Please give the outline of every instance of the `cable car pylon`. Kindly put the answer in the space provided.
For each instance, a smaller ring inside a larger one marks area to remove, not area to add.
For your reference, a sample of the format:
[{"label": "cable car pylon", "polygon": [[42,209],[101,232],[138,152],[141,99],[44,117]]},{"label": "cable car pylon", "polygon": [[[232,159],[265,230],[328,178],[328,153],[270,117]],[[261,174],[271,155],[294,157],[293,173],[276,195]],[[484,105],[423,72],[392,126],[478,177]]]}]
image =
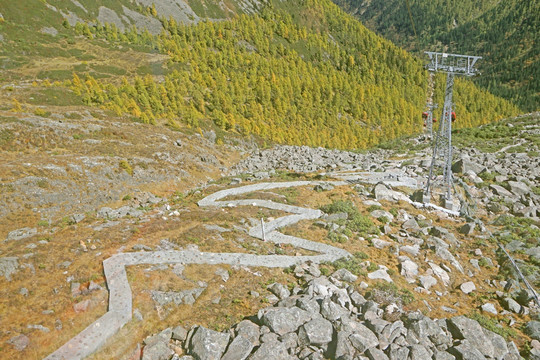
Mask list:
[{"label": "cable car pylon", "polygon": [[442,165],[442,198],[443,206],[449,210],[458,211],[460,205],[456,203],[452,197],[453,180],[452,169],[452,151],[451,132],[452,122],[456,120],[456,115],[453,109],[453,88],[455,75],[468,76],[475,76],[478,72],[474,66],[481,57],[475,56],[452,54],[433,52],[425,52],[428,56],[430,61],[426,68],[431,72],[443,72],[447,73],[445,96],[445,100],[440,123],[436,138],[432,143],[433,153],[426,186],[422,195],[422,201],[425,203],[430,203],[433,190],[438,183],[438,177],[434,176],[437,168]]}]

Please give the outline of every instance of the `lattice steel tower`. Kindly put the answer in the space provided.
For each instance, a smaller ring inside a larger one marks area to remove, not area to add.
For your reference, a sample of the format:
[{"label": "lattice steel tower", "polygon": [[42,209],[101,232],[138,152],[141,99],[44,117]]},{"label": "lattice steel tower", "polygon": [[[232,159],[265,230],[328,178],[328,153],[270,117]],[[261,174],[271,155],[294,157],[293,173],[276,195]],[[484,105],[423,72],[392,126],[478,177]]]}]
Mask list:
[{"label": "lattice steel tower", "polygon": [[433,144],[433,154],[426,186],[423,199],[424,203],[430,202],[431,194],[434,183],[433,174],[438,161],[442,160],[443,173],[444,203],[444,207],[454,210],[454,206],[451,195],[451,190],[453,186],[452,173],[452,152],[451,133],[452,121],[456,119],[452,109],[453,105],[452,101],[454,80],[454,75],[471,76],[477,74],[477,69],[474,68],[475,64],[482,57],[474,56],[440,53],[434,52],[425,52],[429,57],[430,62],[427,66],[427,69],[432,72],[447,72],[445,96],[445,100],[437,136]]},{"label": "lattice steel tower", "polygon": [[431,101],[426,104],[426,109],[427,109],[423,114],[423,118],[425,122],[424,125],[426,128],[426,132],[428,135],[430,140],[434,139],[433,138],[433,125],[434,121],[433,116],[433,110],[437,108],[439,106],[436,104],[432,104]]}]

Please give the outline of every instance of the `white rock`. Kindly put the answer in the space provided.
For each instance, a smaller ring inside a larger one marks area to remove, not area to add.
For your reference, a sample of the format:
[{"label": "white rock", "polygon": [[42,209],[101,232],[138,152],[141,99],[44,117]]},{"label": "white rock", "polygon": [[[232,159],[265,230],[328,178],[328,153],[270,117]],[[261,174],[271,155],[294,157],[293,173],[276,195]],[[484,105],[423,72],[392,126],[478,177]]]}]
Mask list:
[{"label": "white rock", "polygon": [[475,284],[471,281],[467,282],[466,282],[460,285],[460,289],[461,289],[463,293],[468,294],[476,290],[476,288]]}]

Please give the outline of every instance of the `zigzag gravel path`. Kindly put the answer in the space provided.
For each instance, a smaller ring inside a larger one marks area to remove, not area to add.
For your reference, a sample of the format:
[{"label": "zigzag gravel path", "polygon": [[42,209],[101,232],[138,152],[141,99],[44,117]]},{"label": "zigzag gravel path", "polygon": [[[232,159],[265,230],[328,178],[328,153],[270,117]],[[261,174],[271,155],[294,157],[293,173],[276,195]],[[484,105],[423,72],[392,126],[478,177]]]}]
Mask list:
[{"label": "zigzag gravel path", "polygon": [[[334,261],[350,255],[347,251],[328,245],[279,233],[277,229],[294,224],[302,220],[316,219],[322,216],[322,211],[257,199],[220,201],[230,196],[239,195],[256,191],[290,187],[309,186],[325,183],[329,183],[335,186],[346,185],[343,181],[328,182],[296,181],[298,182],[261,183],[218,191],[199,201],[198,205],[202,207],[230,207],[247,205],[279,210],[292,213],[265,224],[265,240],[280,244],[287,244],[319,253],[311,256],[259,255],[240,253],[209,253],[194,251],[167,251],[120,253],[105,260],[103,266],[109,294],[108,312],[66,343],[56,351],[45,358],[46,360],[69,359],[83,359],[96,351],[128,322],[132,319],[132,292],[127,278],[126,267],[131,265],[182,264],[222,264],[265,267],[287,267],[309,261],[319,263],[325,261]],[[263,239],[262,228],[259,224],[249,230],[249,234],[256,238]]]}]

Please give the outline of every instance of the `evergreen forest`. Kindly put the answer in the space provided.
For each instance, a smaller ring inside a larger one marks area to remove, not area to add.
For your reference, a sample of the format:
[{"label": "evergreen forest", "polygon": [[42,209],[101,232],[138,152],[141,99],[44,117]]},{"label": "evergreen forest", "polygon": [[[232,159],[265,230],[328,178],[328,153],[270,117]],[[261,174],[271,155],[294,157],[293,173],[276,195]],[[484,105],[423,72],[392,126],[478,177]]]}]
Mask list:
[{"label": "evergreen forest", "polygon": [[[70,87],[88,103],[112,110],[118,115],[127,114],[144,123],[165,123],[173,128],[191,127],[196,129],[210,124],[223,132],[257,136],[269,142],[350,149],[371,147],[382,141],[420,132],[422,128],[421,113],[425,104],[428,90],[428,77],[422,60],[369,31],[358,21],[327,0],[274,2],[257,14],[236,16],[232,20],[218,22],[202,21],[195,25],[184,25],[171,18],[160,18],[165,30],[158,36],[133,28],[122,33],[113,25],[78,23],[72,30],[90,40],[115,44],[146,46],[167,56],[166,68],[159,74],[131,77],[96,78],[90,74],[74,73]],[[459,115],[458,128],[475,126],[519,113],[518,108],[510,103],[474,86],[470,81],[458,79],[455,88],[456,111]],[[435,96],[442,103],[444,78],[438,78]]]},{"label": "evergreen forest", "polygon": [[476,78],[474,82],[492,93],[510,100],[527,112],[540,109],[540,47],[537,42],[540,37],[540,2],[536,0],[508,0],[504,1],[486,0],[471,1],[459,0],[450,2],[441,0],[428,1],[412,0],[376,0],[372,1],[356,0],[333,0],[338,4],[355,15],[368,27],[400,46],[412,51],[420,56],[425,51],[434,51],[483,56],[479,66],[482,75]]}]

